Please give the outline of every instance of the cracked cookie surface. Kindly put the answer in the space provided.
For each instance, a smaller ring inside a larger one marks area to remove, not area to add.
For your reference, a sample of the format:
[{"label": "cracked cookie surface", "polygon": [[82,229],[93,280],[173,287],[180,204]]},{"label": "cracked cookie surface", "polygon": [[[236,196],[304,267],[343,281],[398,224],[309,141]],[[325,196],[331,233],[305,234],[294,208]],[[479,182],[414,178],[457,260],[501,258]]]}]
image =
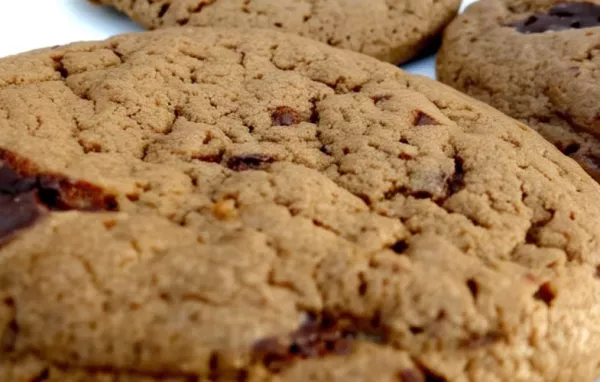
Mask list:
[{"label": "cracked cookie surface", "polygon": [[317,40],[330,45],[363,53],[382,60],[398,64],[410,60],[432,44],[443,29],[456,16],[461,0],[159,0],[94,0],[94,2],[113,6],[144,26],[151,29],[184,25],[209,27],[241,27],[270,28],[297,34]]},{"label": "cracked cookie surface", "polygon": [[531,126],[563,152],[578,162],[591,176],[600,182],[600,110],[597,105],[600,89],[598,82],[600,75],[600,1],[506,0],[483,0],[471,6],[446,30],[442,48],[439,55],[437,72],[440,80],[499,109]]},{"label": "cracked cookie surface", "polygon": [[266,30],[243,31],[178,27],[27,53],[0,60],[0,292],[0,380],[8,382],[299,381],[587,381],[597,374],[600,350],[600,271],[600,187],[582,169],[530,129],[483,104],[429,79],[408,75],[390,64],[294,36]]}]

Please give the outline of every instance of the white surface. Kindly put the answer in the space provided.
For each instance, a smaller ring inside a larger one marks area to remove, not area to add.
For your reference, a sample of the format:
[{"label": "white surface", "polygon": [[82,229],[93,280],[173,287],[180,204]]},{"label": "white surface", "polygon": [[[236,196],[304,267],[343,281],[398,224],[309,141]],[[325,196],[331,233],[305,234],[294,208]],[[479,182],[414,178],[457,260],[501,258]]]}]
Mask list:
[{"label": "white surface", "polygon": [[[90,4],[87,0],[22,0],[12,1],[4,0],[0,20],[0,57],[39,48],[67,43],[76,41],[104,39],[117,34],[143,30],[123,16],[107,8]],[[433,77],[435,58],[431,56],[403,66],[408,71]],[[465,0],[463,7],[475,1],[476,0]]]}]

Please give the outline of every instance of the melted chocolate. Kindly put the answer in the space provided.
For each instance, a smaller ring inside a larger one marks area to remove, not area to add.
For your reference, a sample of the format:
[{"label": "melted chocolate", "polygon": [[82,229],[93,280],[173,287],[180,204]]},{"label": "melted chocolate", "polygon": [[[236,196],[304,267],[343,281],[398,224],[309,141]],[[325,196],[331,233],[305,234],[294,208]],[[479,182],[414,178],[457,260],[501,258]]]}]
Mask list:
[{"label": "melted chocolate", "polygon": [[381,343],[385,342],[385,334],[383,328],[374,320],[370,320],[351,318],[338,318],[328,315],[321,317],[312,316],[299,329],[290,334],[287,340],[280,339],[273,337],[267,338],[256,343],[254,347],[254,357],[273,372],[277,372],[294,362],[298,360],[324,357],[330,355],[344,355],[352,352],[354,343],[358,341],[367,341]]},{"label": "melted chocolate", "polygon": [[570,2],[566,3],[560,3],[552,7],[548,13],[539,13],[531,16],[524,20],[512,24],[519,32],[527,34],[541,33],[549,31],[557,31],[595,27],[600,26],[600,6],[595,4],[587,3],[575,3]]},{"label": "melted chocolate", "polygon": [[295,110],[289,107],[285,106],[280,106],[274,111],[271,116],[272,120],[272,124],[275,126],[290,126],[295,125],[301,122],[300,114]]},{"label": "melted chocolate", "polygon": [[62,177],[48,174],[31,176],[21,174],[4,162],[0,161],[0,241],[17,231],[32,225],[48,210],[84,210],[88,211],[111,210],[116,210],[118,207],[114,196],[104,194],[101,189],[85,182],[72,182]]},{"label": "melted chocolate", "polygon": [[258,170],[263,169],[270,164],[274,162],[274,159],[268,156],[260,154],[251,154],[247,155],[242,155],[233,157],[228,160],[227,165],[231,170],[238,171]]}]

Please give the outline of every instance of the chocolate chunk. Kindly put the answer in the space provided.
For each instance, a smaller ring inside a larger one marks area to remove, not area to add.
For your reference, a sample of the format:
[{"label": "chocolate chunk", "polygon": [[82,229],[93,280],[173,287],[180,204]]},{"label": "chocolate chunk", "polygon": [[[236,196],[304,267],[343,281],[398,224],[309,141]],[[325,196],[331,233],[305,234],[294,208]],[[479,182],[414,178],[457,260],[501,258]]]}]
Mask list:
[{"label": "chocolate chunk", "polygon": [[395,253],[399,254],[403,254],[409,247],[408,243],[404,240],[400,240],[396,242],[391,248]]},{"label": "chocolate chunk", "polygon": [[295,125],[301,122],[300,114],[295,110],[289,107],[285,106],[279,106],[271,115],[273,126],[290,126]]},{"label": "chocolate chunk", "polygon": [[448,192],[447,198],[463,190],[466,185],[464,179],[465,172],[464,169],[464,160],[460,157],[455,157],[454,162],[455,160],[455,170],[453,175],[448,178],[447,189],[447,194]]},{"label": "chocolate chunk", "polygon": [[368,320],[353,318],[337,317],[330,315],[312,316],[297,330],[291,333],[287,339],[268,338],[257,342],[253,348],[254,359],[262,364],[273,372],[277,372],[299,360],[325,357],[331,355],[344,355],[352,352],[354,343],[358,341],[370,341],[383,344],[385,338],[382,328],[377,324],[377,320]]},{"label": "chocolate chunk", "polygon": [[32,191],[21,194],[15,195],[0,194],[0,240],[10,235],[16,231],[27,227],[33,224],[39,217],[41,212],[38,206],[35,191]]},{"label": "chocolate chunk", "polygon": [[290,348],[295,350],[295,354],[301,358],[315,358],[322,357],[328,354],[336,354],[341,355],[346,354],[351,349],[348,328],[342,328],[341,323],[329,319],[325,319],[320,321],[312,319],[291,335],[292,344]]},{"label": "chocolate chunk", "polygon": [[320,116],[317,105],[318,99],[314,98],[311,98],[310,101],[312,105],[311,108],[310,122],[314,124],[318,124],[320,121]]},{"label": "chocolate chunk", "polygon": [[167,13],[169,9],[171,4],[170,3],[166,3],[162,5],[159,11],[158,16],[160,18],[164,17],[166,13]]},{"label": "chocolate chunk", "polygon": [[190,10],[190,13],[200,13],[203,9],[206,6],[212,4],[212,3],[217,0],[206,0],[202,1],[192,8],[188,9]]},{"label": "chocolate chunk", "polygon": [[573,142],[561,148],[561,150],[565,155],[570,156],[577,153],[581,148],[581,146],[579,143]]},{"label": "chocolate chunk", "polygon": [[425,375],[425,381],[428,382],[447,382],[449,381],[445,378],[436,374],[432,371],[426,368],[422,368]]},{"label": "chocolate chunk", "polygon": [[69,208],[64,205],[61,196],[61,188],[62,188],[58,179],[54,179],[47,177],[43,176],[38,179],[37,191],[38,189],[38,197],[41,203],[50,209],[55,210],[65,210]]},{"label": "chocolate chunk", "polygon": [[542,284],[536,293],[535,292],[534,298],[538,300],[543,301],[546,305],[550,306],[553,300],[555,299],[557,295],[557,291],[555,289],[553,285],[548,282],[543,284]]},{"label": "chocolate chunk", "polygon": [[371,97],[374,103],[374,104],[378,106],[391,99],[391,95],[377,95],[379,96],[375,96]]},{"label": "chocolate chunk", "polygon": [[479,292],[479,285],[476,280],[471,278],[472,279],[467,280],[467,286],[474,300],[478,300],[477,299]]},{"label": "chocolate chunk", "polygon": [[416,111],[415,114],[415,118],[413,122],[414,127],[415,126],[422,126],[437,125],[441,125],[436,120],[427,114],[421,111]]},{"label": "chocolate chunk", "polygon": [[274,162],[273,158],[265,155],[259,154],[251,154],[238,156],[233,157],[228,160],[227,165],[231,170],[238,171],[257,170],[262,169],[269,164]]},{"label": "chocolate chunk", "polygon": [[0,169],[0,194],[12,195],[16,195],[30,191],[34,190],[36,186],[36,179],[32,178],[22,177],[15,172],[7,166],[2,166]]},{"label": "chocolate chunk", "polygon": [[114,211],[118,210],[118,204],[114,195],[107,194],[100,188],[84,181],[73,182],[57,175],[39,175],[37,178],[37,189],[39,201],[47,208],[51,210],[66,211],[70,210],[93,211]]},{"label": "chocolate chunk", "polygon": [[530,16],[526,19],[512,24],[520,33],[530,34],[547,32],[548,31],[560,31],[570,29],[579,29],[600,26],[600,5],[589,3],[582,3],[566,2],[557,4],[550,9],[548,13],[540,13]]},{"label": "chocolate chunk", "polygon": [[29,381],[32,382],[43,382],[49,380],[50,376],[50,369],[48,368],[46,368],[41,371],[34,377]]},{"label": "chocolate chunk", "polygon": [[405,194],[407,191],[406,187],[393,187],[385,192],[384,194],[384,198],[385,200],[389,200],[393,199],[396,195],[403,194]]},{"label": "chocolate chunk", "polygon": [[35,178],[27,177],[22,177],[13,170],[5,165],[0,164],[0,205],[0,239],[8,236],[18,230],[29,226],[35,222],[40,215],[41,212],[38,206],[36,191],[37,182]]},{"label": "chocolate chunk", "polygon": [[[45,212],[49,210],[83,210],[87,211],[114,210],[119,209],[114,195],[107,195],[99,188],[85,182],[72,182],[65,178],[49,174],[31,175],[23,175],[16,171],[5,162],[0,162],[0,241],[19,230],[31,226]],[[1,152],[4,157],[11,157],[5,152]]]},{"label": "chocolate chunk", "polygon": [[411,192],[410,195],[411,196],[416,199],[434,199],[434,195],[431,192],[422,190],[416,190],[418,191]]}]

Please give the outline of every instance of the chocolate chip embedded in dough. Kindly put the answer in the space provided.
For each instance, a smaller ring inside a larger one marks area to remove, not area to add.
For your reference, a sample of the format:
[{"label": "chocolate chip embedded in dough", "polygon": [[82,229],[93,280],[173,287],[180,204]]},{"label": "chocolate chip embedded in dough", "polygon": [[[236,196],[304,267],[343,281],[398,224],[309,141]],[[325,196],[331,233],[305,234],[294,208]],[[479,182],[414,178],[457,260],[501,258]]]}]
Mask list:
[{"label": "chocolate chip embedded in dough", "polygon": [[570,2],[566,3],[561,3],[554,6],[550,9],[548,13],[540,13],[530,16],[524,20],[511,24],[521,33],[528,34],[543,33],[549,31],[559,31],[571,29],[575,29],[588,28],[600,26],[600,6],[595,4],[587,3],[577,3]]}]

